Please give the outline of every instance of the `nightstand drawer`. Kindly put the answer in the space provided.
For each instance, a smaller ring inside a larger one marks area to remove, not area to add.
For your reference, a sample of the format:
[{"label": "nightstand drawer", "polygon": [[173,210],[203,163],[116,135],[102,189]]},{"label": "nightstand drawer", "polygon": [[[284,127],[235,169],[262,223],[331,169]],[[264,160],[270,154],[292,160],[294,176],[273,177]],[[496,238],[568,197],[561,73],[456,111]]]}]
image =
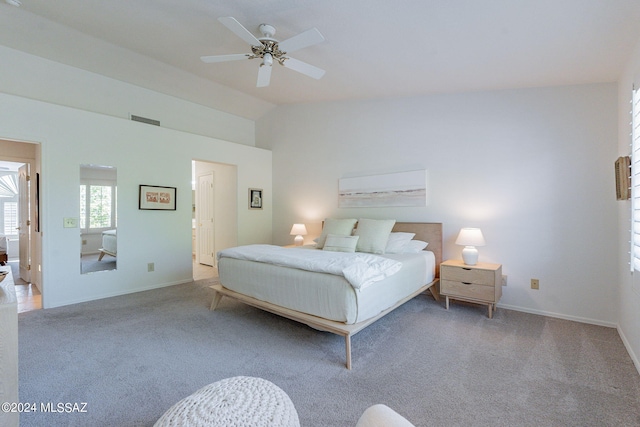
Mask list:
[{"label": "nightstand drawer", "polygon": [[495,298],[495,287],[481,284],[475,284],[470,282],[466,282],[447,280],[442,279],[440,283],[441,289],[441,294],[447,295],[454,298],[457,296],[459,297],[485,301],[494,302]]},{"label": "nightstand drawer", "polygon": [[494,286],[495,280],[495,271],[473,268],[468,268],[442,265],[440,273],[441,277],[451,281],[460,282],[471,283],[490,286]]}]

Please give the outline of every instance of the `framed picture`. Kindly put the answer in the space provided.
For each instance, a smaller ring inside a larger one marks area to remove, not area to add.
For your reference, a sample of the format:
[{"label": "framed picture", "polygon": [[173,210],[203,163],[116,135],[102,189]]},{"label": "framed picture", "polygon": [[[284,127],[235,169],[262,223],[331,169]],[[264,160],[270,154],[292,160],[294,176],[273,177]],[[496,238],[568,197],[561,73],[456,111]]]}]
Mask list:
[{"label": "framed picture", "polygon": [[427,205],[426,170],[417,170],[413,171],[401,172],[344,178],[339,179],[339,192],[338,207],[342,208],[363,207],[377,207],[410,206],[423,207]]},{"label": "framed picture", "polygon": [[262,189],[254,189],[250,188],[249,191],[249,209],[262,209]]},{"label": "framed picture", "polygon": [[139,185],[139,210],[176,210],[176,187],[168,187],[145,185]]}]

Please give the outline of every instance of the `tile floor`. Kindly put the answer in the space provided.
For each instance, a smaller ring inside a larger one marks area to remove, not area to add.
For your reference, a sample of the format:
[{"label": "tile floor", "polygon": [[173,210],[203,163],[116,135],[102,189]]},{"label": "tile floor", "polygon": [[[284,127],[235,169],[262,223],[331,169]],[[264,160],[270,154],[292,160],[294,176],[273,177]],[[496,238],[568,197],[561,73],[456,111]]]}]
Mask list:
[{"label": "tile floor", "polygon": [[211,278],[218,277],[218,273],[217,268],[201,264],[196,264],[194,260],[193,267],[193,280],[199,280]]},{"label": "tile floor", "polygon": [[15,286],[18,313],[39,309],[41,308],[41,293],[35,285],[26,282],[18,277],[18,273],[19,269],[17,260],[10,260],[6,265],[12,272],[11,278]]},{"label": "tile floor", "polygon": [[33,284],[20,281],[24,283],[15,285],[17,304],[18,305],[17,309],[18,313],[35,310],[42,308],[41,294],[37,287]]}]

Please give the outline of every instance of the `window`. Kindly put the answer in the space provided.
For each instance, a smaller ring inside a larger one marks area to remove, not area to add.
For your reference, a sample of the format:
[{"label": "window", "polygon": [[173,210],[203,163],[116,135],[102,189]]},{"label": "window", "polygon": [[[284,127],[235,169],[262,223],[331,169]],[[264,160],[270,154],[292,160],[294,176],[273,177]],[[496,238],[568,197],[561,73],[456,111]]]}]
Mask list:
[{"label": "window", "polygon": [[80,184],[80,228],[86,232],[93,231],[99,231],[116,227],[116,187],[111,185]]},{"label": "window", "polygon": [[3,202],[4,218],[4,235],[16,235],[18,226],[18,202]]},{"label": "window", "polygon": [[631,227],[632,231],[631,236],[631,270],[640,271],[640,89],[633,89],[632,96],[631,144],[632,160],[631,165],[632,183],[632,187],[631,200],[632,198]]}]

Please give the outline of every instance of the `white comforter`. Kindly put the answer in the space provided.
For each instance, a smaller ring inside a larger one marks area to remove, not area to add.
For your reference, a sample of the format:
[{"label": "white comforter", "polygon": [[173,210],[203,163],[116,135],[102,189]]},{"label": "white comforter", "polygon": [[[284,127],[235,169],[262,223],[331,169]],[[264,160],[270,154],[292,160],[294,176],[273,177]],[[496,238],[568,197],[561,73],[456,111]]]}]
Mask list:
[{"label": "white comforter", "polygon": [[399,271],[402,266],[402,262],[375,255],[363,253],[348,253],[296,248],[285,248],[273,245],[255,244],[225,249],[217,253],[217,258],[226,257],[267,263],[310,271],[325,273],[343,276],[356,289],[363,289],[369,285],[392,275]]}]

